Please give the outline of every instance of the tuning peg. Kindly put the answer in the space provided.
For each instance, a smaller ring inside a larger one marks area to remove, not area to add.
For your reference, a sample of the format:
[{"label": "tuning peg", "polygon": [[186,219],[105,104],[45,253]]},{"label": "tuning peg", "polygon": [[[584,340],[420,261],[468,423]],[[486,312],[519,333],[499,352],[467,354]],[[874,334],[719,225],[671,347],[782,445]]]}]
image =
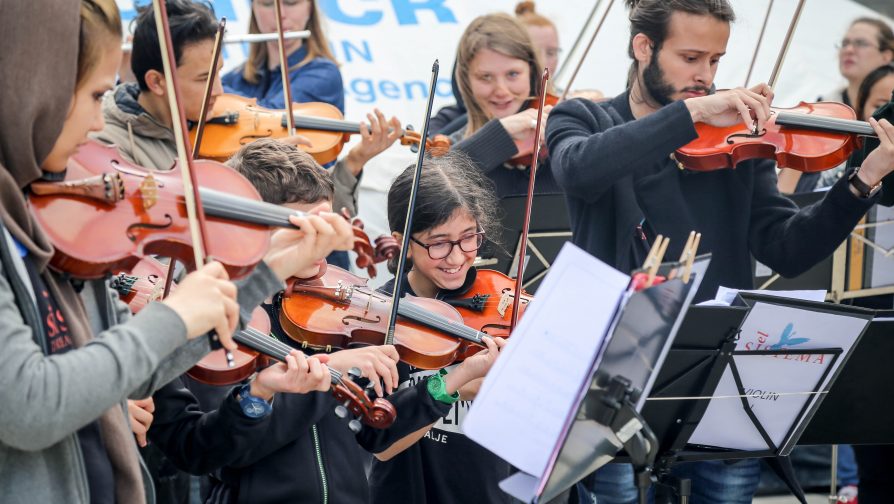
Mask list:
[{"label": "tuning peg", "polygon": [[359,420],[355,418],[348,422],[348,426],[351,431],[355,434],[359,433],[362,428],[362,424]]},{"label": "tuning peg", "polygon": [[335,409],[335,413],[337,417],[342,418],[347,418],[349,410],[350,401],[346,401],[342,404],[338,405]]}]

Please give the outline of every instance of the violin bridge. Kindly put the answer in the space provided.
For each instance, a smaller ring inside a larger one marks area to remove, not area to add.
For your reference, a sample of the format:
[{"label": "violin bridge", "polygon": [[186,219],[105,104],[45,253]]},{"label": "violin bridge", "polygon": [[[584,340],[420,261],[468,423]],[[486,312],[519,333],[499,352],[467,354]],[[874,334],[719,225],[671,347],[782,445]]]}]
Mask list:
[{"label": "violin bridge", "polygon": [[505,318],[507,309],[511,306],[513,299],[513,295],[508,292],[504,292],[501,296],[498,306],[497,310],[501,317]]},{"label": "violin bridge", "polygon": [[138,188],[141,197],[143,208],[147,211],[157,204],[158,185],[156,180],[150,172],[143,179]]}]

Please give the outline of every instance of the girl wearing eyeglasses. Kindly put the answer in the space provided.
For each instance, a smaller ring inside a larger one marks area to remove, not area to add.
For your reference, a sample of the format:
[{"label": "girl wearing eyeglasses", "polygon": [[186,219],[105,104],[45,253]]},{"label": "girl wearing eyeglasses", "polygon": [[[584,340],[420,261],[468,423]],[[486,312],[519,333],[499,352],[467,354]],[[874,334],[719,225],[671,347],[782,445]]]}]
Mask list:
[{"label": "girl wearing eyeglasses", "polygon": [[[402,440],[376,456],[370,477],[371,503],[428,503],[509,502],[509,497],[498,488],[497,483],[511,474],[509,464],[467,438],[462,432],[461,425],[482,380],[467,381],[466,376],[483,376],[505,341],[496,337],[488,343],[488,350],[439,372],[419,370],[402,363],[398,364],[400,388],[426,381],[445,384],[439,395],[431,384],[427,388],[437,401],[453,403],[449,413],[435,423]],[[444,157],[425,159],[418,189],[402,289],[404,293],[422,297],[446,299],[465,293],[474,281],[476,273],[473,262],[486,234],[491,236],[496,228],[496,203],[491,183],[465,155],[452,151]],[[398,176],[388,193],[388,221],[394,237],[402,240],[413,173],[413,166]],[[393,280],[379,289],[389,295],[394,288]],[[395,260],[388,266],[393,272],[396,268]],[[459,388],[454,384],[468,382]]]}]

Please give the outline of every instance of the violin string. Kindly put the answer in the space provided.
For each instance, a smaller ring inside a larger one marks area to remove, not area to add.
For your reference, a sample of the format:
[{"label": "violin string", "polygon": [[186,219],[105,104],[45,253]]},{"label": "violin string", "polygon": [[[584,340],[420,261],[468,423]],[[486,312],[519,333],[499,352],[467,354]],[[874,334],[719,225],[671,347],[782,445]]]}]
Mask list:
[{"label": "violin string", "polygon": [[398,313],[402,316],[409,318],[414,321],[422,323],[443,331],[453,336],[457,336],[463,339],[469,340],[481,344],[481,333],[471,328],[454,322],[438,314],[435,314],[416,306],[412,302],[406,301],[398,306]]},{"label": "violin string", "polygon": [[[253,328],[250,327],[238,333],[235,338],[256,350],[278,359],[284,362],[286,356],[291,352],[292,348],[286,344]],[[341,383],[342,377],[341,373],[332,368],[329,368],[331,377],[333,382]]]}]

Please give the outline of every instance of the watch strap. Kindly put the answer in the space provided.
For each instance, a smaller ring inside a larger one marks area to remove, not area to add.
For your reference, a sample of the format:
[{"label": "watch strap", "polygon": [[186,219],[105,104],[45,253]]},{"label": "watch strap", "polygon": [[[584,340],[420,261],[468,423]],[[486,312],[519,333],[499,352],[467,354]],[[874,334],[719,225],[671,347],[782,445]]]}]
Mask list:
[{"label": "watch strap", "polygon": [[434,400],[448,404],[454,404],[459,398],[459,392],[457,391],[452,394],[448,394],[446,388],[446,383],[444,377],[447,373],[446,369],[441,369],[439,372],[429,376],[427,380],[427,390]]},{"label": "watch strap", "polygon": [[875,193],[882,187],[882,180],[871,186],[865,183],[858,175],[861,167],[857,167],[851,174],[848,179],[848,181],[857,191],[862,198],[869,198],[875,195]]}]

